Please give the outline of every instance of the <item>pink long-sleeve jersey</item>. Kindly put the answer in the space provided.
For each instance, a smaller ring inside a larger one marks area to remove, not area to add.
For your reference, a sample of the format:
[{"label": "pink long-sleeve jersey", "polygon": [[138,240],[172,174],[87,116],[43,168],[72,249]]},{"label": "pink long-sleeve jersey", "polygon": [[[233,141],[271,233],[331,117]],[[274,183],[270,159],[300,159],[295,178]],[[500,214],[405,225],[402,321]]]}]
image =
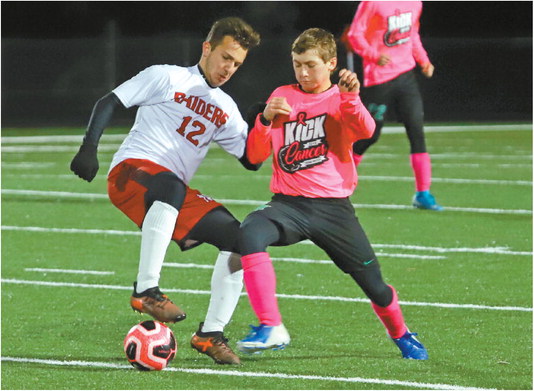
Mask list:
[{"label": "pink long-sleeve jersey", "polygon": [[[422,1],[362,1],[358,8],[348,33],[348,39],[353,50],[363,58],[364,86],[368,87],[387,82],[412,69],[418,64],[423,67],[430,62],[427,54],[422,45],[419,34],[419,20],[422,10]],[[387,54],[390,58],[389,64],[380,67],[377,62],[381,54]]]},{"label": "pink long-sleeve jersey", "polygon": [[291,115],[277,115],[269,126],[262,125],[259,114],[247,142],[247,157],[253,163],[263,162],[273,152],[272,175],[270,188],[273,193],[314,198],[343,198],[351,195],[357,184],[357,174],[352,158],[352,144],[357,140],[371,137],[375,127],[374,120],[362,103],[358,93],[341,93],[337,85],[319,94],[306,93],[299,88],[298,84],[279,87],[273,92],[269,100],[275,97],[285,97],[292,110]]}]

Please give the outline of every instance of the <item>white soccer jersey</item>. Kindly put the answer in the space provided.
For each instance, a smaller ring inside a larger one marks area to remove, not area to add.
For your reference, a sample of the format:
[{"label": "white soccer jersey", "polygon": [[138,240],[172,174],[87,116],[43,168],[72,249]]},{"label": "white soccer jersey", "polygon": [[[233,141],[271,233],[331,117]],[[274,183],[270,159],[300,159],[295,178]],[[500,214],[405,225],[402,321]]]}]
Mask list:
[{"label": "white soccer jersey", "polygon": [[207,153],[210,142],[214,141],[229,153],[238,158],[243,156],[245,147],[248,127],[232,98],[220,89],[210,87],[201,74],[198,66],[184,67],[169,65],[153,65],[112,90],[126,107],[139,106],[134,125],[113,158],[110,170],[123,160],[131,158],[149,160],[167,168],[176,174],[187,185]]}]

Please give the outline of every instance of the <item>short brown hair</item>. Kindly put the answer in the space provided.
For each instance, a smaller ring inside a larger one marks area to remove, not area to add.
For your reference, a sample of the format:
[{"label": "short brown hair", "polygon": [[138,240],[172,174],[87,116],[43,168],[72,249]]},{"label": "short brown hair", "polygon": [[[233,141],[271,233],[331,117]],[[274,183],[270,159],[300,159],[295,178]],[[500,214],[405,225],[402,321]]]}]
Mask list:
[{"label": "short brown hair", "polygon": [[212,26],[210,31],[206,39],[212,45],[212,50],[223,41],[225,36],[230,36],[241,45],[244,49],[248,50],[260,44],[260,35],[247,23],[240,18],[236,17],[227,17],[216,21]]},{"label": "short brown hair", "polygon": [[320,57],[325,63],[337,55],[337,46],[333,34],[321,28],[310,28],[301,33],[292,44],[292,53],[301,54],[310,49],[316,49]]}]

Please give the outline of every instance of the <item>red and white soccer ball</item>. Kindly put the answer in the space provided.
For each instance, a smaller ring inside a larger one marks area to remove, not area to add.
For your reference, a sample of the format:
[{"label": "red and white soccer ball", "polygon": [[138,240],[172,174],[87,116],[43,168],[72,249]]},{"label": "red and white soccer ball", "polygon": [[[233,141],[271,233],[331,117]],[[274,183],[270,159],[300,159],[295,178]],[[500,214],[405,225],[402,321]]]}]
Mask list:
[{"label": "red and white soccer ball", "polygon": [[130,364],[139,370],[147,371],[154,370],[162,370],[172,361],[175,356],[177,347],[175,337],[171,329],[164,324],[157,321],[149,320],[140,323],[131,328],[124,339],[124,350]]}]

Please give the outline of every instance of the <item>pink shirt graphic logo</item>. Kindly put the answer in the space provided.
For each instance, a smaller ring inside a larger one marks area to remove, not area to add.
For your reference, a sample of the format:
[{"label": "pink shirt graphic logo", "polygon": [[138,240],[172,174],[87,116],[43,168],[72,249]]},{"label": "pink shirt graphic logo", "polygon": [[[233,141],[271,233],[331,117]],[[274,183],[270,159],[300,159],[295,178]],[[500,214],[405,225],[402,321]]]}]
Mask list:
[{"label": "pink shirt graphic logo", "polygon": [[284,123],[284,146],[278,151],[278,162],[283,171],[289,173],[293,173],[319,165],[328,160],[327,155],[328,149],[328,145],[326,141],[326,135],[324,126],[326,118],[326,113],[307,120],[305,111],[298,113],[296,121],[288,122]]},{"label": "pink shirt graphic logo", "polygon": [[388,17],[387,20],[388,25],[388,29],[384,36],[384,44],[389,47],[400,45],[405,43],[410,40],[410,36],[412,24],[412,12],[401,13],[397,10],[396,14]]}]

